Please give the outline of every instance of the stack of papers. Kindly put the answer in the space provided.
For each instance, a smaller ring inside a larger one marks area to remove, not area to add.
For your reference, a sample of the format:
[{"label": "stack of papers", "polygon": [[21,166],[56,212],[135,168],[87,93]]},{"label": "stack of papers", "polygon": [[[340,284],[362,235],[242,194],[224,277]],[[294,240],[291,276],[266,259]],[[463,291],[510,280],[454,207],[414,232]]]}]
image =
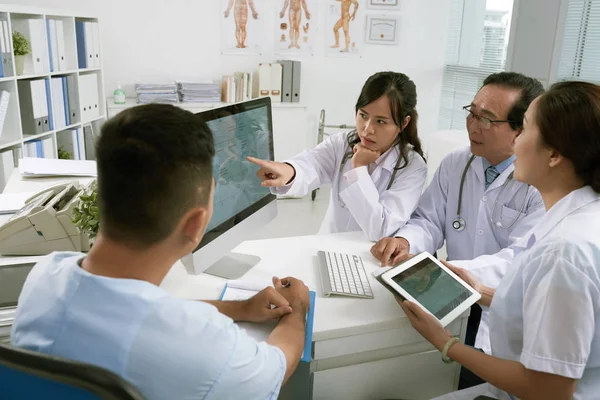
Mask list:
[{"label": "stack of papers", "polygon": [[19,193],[6,193],[0,194],[0,215],[5,214],[13,214],[20,210],[25,204],[25,201],[34,196],[36,192],[21,192]]},{"label": "stack of papers", "polygon": [[221,98],[221,88],[219,84],[212,81],[206,81],[202,82],[178,82],[178,88],[180,100],[183,102],[219,102]]},{"label": "stack of papers", "polygon": [[68,160],[58,159],[30,158],[25,158],[19,159],[19,171],[22,176],[27,177],[40,177],[63,176],[83,176],[96,177],[97,173],[96,162],[88,160]]},{"label": "stack of papers", "polygon": [[169,83],[167,84],[135,84],[135,89],[137,96],[137,103],[145,104],[148,103],[178,103],[177,85],[174,83]]}]

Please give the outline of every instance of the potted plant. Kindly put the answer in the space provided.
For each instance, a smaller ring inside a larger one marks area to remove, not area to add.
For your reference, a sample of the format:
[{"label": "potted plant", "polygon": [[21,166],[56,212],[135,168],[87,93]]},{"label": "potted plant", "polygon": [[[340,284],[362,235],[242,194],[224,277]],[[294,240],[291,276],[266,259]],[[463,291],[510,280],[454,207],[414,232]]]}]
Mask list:
[{"label": "potted plant", "polygon": [[82,233],[87,234],[91,244],[98,233],[99,225],[99,209],[97,203],[97,182],[94,181],[89,185],[87,193],[81,195],[77,206],[73,210],[72,220],[75,225]]},{"label": "potted plant", "polygon": [[58,159],[61,159],[72,160],[73,158],[72,154],[65,150],[63,146],[59,146],[58,149]]},{"label": "potted plant", "polygon": [[15,59],[16,75],[23,75],[25,56],[31,53],[31,51],[29,42],[24,35],[17,31],[13,31],[13,35],[12,36],[14,52]]}]

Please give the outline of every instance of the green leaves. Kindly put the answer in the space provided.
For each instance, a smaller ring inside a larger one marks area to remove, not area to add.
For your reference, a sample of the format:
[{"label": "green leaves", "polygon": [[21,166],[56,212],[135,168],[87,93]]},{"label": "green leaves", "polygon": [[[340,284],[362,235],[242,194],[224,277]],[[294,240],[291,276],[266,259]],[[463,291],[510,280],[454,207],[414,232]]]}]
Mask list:
[{"label": "green leaves", "polygon": [[61,159],[69,159],[67,160],[73,159],[73,158],[72,154],[65,150],[63,146],[59,146],[58,149],[58,158]]},{"label": "green leaves", "polygon": [[24,56],[30,54],[31,51],[29,42],[24,35],[17,31],[13,31],[12,40],[13,40],[14,56]]},{"label": "green leaves", "polygon": [[89,236],[89,238],[93,238],[97,235],[99,227],[99,209],[97,205],[97,184],[95,180],[90,186],[90,191],[80,196],[78,205],[73,210],[72,220],[76,227]]}]

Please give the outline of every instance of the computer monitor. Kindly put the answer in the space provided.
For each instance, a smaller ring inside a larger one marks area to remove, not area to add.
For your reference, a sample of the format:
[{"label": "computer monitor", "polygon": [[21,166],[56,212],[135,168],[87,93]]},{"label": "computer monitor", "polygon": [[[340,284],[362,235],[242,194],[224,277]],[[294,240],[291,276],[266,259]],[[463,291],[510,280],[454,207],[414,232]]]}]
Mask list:
[{"label": "computer monitor", "polygon": [[189,274],[206,273],[230,279],[238,279],[261,259],[256,256],[229,252],[242,242],[252,237],[277,215],[276,196],[270,193],[269,189],[262,186],[260,179],[255,175],[259,167],[245,160],[247,156],[270,160],[274,160],[271,98],[265,97],[205,111],[199,114],[207,123],[213,134],[215,141],[214,174],[215,184],[213,215],[202,240],[194,252],[181,260]]}]

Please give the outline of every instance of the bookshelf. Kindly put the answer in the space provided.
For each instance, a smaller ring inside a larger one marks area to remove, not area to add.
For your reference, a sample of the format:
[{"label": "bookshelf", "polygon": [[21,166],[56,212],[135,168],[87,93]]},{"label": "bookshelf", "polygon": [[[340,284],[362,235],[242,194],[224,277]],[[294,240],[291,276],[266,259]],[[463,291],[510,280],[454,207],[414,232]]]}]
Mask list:
[{"label": "bookshelf", "polygon": [[[2,54],[2,75],[0,79],[0,96],[3,90],[10,94],[6,113],[0,134],[0,192],[4,189],[5,181],[12,171],[7,171],[10,157],[5,153],[12,153],[14,167],[18,166],[18,158],[29,157],[58,158],[58,143],[63,142],[63,135],[71,137],[73,130],[88,131],[88,126],[97,134],[106,116],[101,46],[98,18],[90,15],[26,6],[0,4],[0,46]],[[29,42],[32,52],[24,57],[22,74],[17,74],[17,64],[12,37],[14,31],[21,33]],[[31,144],[41,140],[44,145],[33,154]],[[75,155],[75,159],[85,157],[85,151],[82,156]]]}]

